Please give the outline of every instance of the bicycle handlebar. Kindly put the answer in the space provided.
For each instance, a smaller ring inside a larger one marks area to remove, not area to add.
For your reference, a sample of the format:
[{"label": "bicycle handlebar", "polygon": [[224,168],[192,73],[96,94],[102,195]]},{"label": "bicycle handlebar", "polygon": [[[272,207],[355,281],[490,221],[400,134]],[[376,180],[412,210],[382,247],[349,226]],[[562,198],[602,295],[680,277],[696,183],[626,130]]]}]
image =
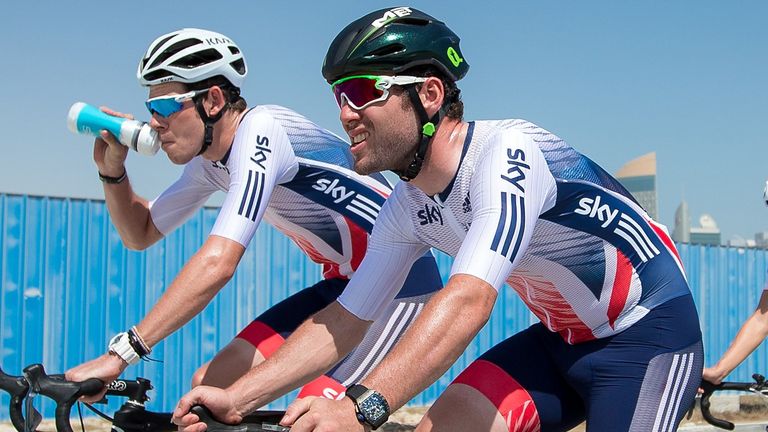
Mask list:
[{"label": "bicycle handlebar", "polygon": [[0,367],[0,388],[8,393],[11,397],[9,409],[10,413],[10,418],[13,425],[17,430],[24,430],[25,421],[22,412],[22,406],[24,399],[27,395],[29,390],[28,384],[24,377],[7,375]]},{"label": "bicycle handlebar", "polygon": [[191,412],[199,417],[200,421],[206,423],[208,432],[289,432],[290,428],[277,424],[284,414],[279,411],[261,411],[245,417],[239,425],[231,425],[222,423],[215,420],[209,410],[205,406],[198,405],[191,408]]},{"label": "bicycle handlebar", "polygon": [[82,396],[91,396],[97,394],[104,389],[104,384],[101,380],[94,378],[81,382],[71,382],[64,379],[63,375],[51,376],[47,375],[41,364],[34,364],[24,368],[23,373],[30,387],[30,391],[43,395],[48,397],[56,402],[55,419],[56,428],[60,432],[73,432],[70,425],[69,418],[71,409],[75,402]]},{"label": "bicycle handlebar", "polygon": [[[70,423],[70,414],[72,406],[82,396],[88,396],[97,394],[104,389],[104,382],[95,378],[80,382],[67,381],[63,375],[48,375],[41,364],[34,364],[24,368],[24,377],[16,377],[5,374],[0,368],[0,389],[11,394],[11,421],[18,432],[25,432],[25,421],[22,411],[22,405],[25,398],[35,393],[48,397],[56,402],[55,421],[57,432],[73,432]],[[136,431],[174,431],[177,427],[171,423],[171,414],[152,412],[144,409],[144,403],[148,400],[147,393],[152,387],[150,381],[142,377],[135,380],[116,380],[107,387],[106,395],[122,396],[130,399],[114,414],[113,425],[127,432]],[[290,428],[281,426],[277,423],[285,414],[281,411],[260,411],[245,417],[240,425],[229,425],[216,421],[205,407],[195,406],[191,411],[207,424],[209,432],[289,432]],[[32,415],[36,421],[30,429],[35,430],[42,417],[35,410]]]},{"label": "bicycle handlebar", "polygon": [[712,425],[727,430],[733,430],[735,426],[732,422],[714,417],[710,412],[710,397],[716,391],[721,391],[730,390],[748,392],[760,392],[768,389],[768,384],[765,380],[765,377],[759,374],[752,374],[753,382],[723,382],[719,384],[713,384],[703,379],[700,386],[703,390],[701,397],[700,405],[703,418]]}]

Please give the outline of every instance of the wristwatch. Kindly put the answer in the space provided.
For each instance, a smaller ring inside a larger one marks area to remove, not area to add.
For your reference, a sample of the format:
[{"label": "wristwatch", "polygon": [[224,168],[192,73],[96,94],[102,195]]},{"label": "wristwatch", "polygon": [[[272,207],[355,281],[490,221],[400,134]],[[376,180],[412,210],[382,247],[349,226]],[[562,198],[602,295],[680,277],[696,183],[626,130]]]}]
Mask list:
[{"label": "wristwatch", "polygon": [[388,403],[384,397],[379,393],[364,386],[359,384],[355,384],[346,389],[346,396],[350,398],[354,403],[357,417],[359,422],[367,424],[374,430],[383,425],[387,420],[390,414],[390,408]]},{"label": "wristwatch", "polygon": [[140,356],[131,345],[128,333],[125,331],[114,336],[110,341],[108,347],[108,351],[114,353],[129,365],[134,365],[139,362]]}]

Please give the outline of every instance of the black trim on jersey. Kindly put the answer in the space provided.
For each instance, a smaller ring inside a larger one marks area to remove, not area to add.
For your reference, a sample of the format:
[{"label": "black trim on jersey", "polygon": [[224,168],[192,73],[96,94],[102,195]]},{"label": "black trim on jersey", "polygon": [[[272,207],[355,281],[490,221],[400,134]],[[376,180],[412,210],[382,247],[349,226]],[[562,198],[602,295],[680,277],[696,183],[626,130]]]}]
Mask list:
[{"label": "black trim on jersey", "polygon": [[218,161],[220,164],[226,166],[226,164],[230,156],[232,148],[232,146],[230,146],[230,147],[222,158],[222,159]]},{"label": "black trim on jersey", "polygon": [[[519,250],[522,240],[525,228],[525,208],[524,197],[502,191],[500,196],[501,210],[497,227],[490,249],[504,256],[509,260],[513,262]],[[513,238],[515,243],[511,254],[509,253]],[[505,228],[508,228],[506,234],[504,235]]]},{"label": "black trim on jersey", "polygon": [[[249,170],[247,183],[243,195],[239,209],[237,214],[255,222],[262,201],[265,178],[265,174],[253,170]],[[246,209],[246,203],[248,204]]]},{"label": "black trim on jersey", "polygon": [[[226,166],[230,156],[234,142],[234,136],[233,138],[233,142],[221,160],[218,161],[220,164]],[[252,107],[245,111],[245,112],[241,117],[238,123],[237,127],[238,129],[240,125],[248,114],[256,108],[257,107]]]},{"label": "black trim on jersey", "polygon": [[441,203],[446,201],[454,185],[459,172],[463,162],[468,150],[470,144],[472,140],[475,123],[474,121],[470,121],[465,139],[459,163],[457,167],[456,172],[453,177],[451,181],[445,189],[444,191],[439,193],[437,197]]}]

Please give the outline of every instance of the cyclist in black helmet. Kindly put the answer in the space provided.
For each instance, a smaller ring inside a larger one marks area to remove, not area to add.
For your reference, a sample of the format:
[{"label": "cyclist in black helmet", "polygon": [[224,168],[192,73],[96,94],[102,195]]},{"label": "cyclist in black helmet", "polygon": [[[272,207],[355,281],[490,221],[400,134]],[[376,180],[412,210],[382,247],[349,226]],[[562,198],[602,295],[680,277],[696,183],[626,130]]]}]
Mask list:
[{"label": "cyclist in black helmet", "polygon": [[340,119],[351,140],[356,172],[364,173],[393,169],[406,181],[398,184],[377,220],[365,260],[340,298],[299,329],[274,356],[225,391],[198,388],[180,400],[175,420],[191,431],[200,429],[193,416],[184,415],[192,403],[203,402],[228,421],[267,402],[335,361],[365,324],[379,316],[410,262],[431,246],[455,257],[448,285],[429,301],[414,325],[382,363],[358,383],[348,387],[344,400],[299,399],[291,405],[283,421],[294,432],[375,430],[394,411],[441,376],[459,356],[488,319],[500,289],[506,284],[516,291],[540,322],[492,347],[456,377],[423,418],[416,431],[566,431],[586,419],[588,431],[673,431],[695,396],[702,370],[703,356],[698,318],[676,249],[664,227],[653,221],[615,178],[553,134],[525,120],[463,121],[463,106],[455,83],[469,71],[457,36],[440,21],[411,7],[375,11],[344,28],[331,45],[322,70],[341,109]]}]

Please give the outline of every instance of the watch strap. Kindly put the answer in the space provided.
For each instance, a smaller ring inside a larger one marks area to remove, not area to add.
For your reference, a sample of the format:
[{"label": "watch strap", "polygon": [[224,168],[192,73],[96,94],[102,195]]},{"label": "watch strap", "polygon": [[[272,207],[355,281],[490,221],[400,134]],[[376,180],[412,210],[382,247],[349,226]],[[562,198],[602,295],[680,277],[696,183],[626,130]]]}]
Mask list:
[{"label": "watch strap", "polygon": [[360,384],[354,384],[346,389],[346,395],[356,403],[358,402],[359,398],[363,396],[370,389]]},{"label": "watch strap", "polygon": [[129,336],[126,332],[122,332],[113,337],[110,341],[108,346],[108,350],[114,353],[122,359],[129,365],[134,365],[139,362],[140,356],[131,345]]}]

